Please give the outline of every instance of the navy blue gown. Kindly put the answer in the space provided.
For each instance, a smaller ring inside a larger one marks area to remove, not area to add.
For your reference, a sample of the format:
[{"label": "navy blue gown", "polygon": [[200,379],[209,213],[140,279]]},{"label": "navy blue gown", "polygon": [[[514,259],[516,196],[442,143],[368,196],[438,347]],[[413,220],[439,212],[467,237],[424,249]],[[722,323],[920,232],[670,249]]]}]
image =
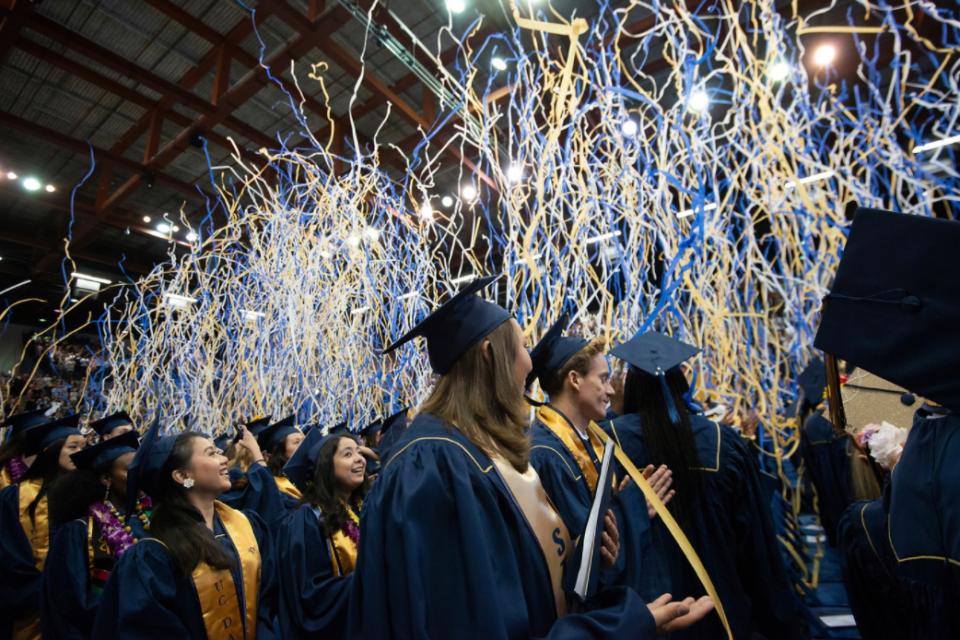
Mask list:
[{"label": "navy blue gown", "polygon": [[[690,421],[701,464],[702,490],[693,503],[691,529],[684,531],[701,559],[716,588],[735,638],[750,638],[754,632],[778,639],[806,637],[806,625],[801,616],[801,606],[783,564],[774,531],[769,505],[761,488],[756,464],[747,445],[734,430],[697,415],[690,415]],[[658,558],[652,558],[646,564],[660,582],[660,591],[685,596],[703,594],[704,590],[685,557],[662,522],[658,519],[651,524]],[[661,463],[648,457],[640,417],[629,413],[607,424],[608,429],[637,467]],[[690,638],[720,638],[725,636],[718,615],[712,614],[698,624],[675,636]]]},{"label": "navy blue gown", "polygon": [[497,472],[490,457],[436,417],[423,414],[417,417],[394,449],[366,501],[362,516],[358,563],[354,573],[348,637],[366,639],[481,638],[485,640],[516,640],[540,637],[559,638],[654,638],[656,625],[645,603],[631,590],[622,587],[601,591],[585,612],[559,618],[544,553],[511,492]]},{"label": "navy blue gown", "polygon": [[[92,549],[90,544],[91,518],[74,520],[56,527],[42,577],[40,599],[41,625],[44,640],[78,640],[90,638],[103,586],[100,576],[111,572],[116,563],[116,559],[102,540],[96,522],[92,523],[94,540]],[[132,517],[129,522],[133,535],[139,540],[147,535],[140,520]],[[91,576],[91,571],[98,572]]]},{"label": "navy blue gown", "polygon": [[[145,639],[165,640],[173,638],[199,640],[206,640],[207,635],[196,590],[190,576],[183,574],[162,543],[147,537],[125,553],[116,565],[104,589],[96,616],[92,639]],[[271,538],[268,529],[258,514],[247,510],[245,514],[254,530],[261,558],[256,637],[260,640],[276,637],[276,569]],[[242,578],[237,552],[220,519],[217,515],[214,520],[214,536],[237,560],[235,567],[231,570],[243,611]]]},{"label": "navy blue gown", "polygon": [[20,500],[20,484],[13,484],[0,491],[0,640],[12,637],[15,620],[22,620],[31,618],[35,621],[39,614],[39,599],[41,579],[41,572],[37,567],[34,551],[20,522],[19,504]]},{"label": "navy blue gown", "polygon": [[272,531],[276,530],[287,516],[300,502],[296,499],[280,491],[272,474],[266,466],[261,464],[252,464],[246,473],[247,485],[242,489],[228,491],[220,495],[218,499],[225,504],[237,510],[246,511],[252,511],[258,514]]},{"label": "navy blue gown", "polygon": [[851,470],[851,461],[847,450],[849,438],[844,434],[838,434],[820,409],[811,414],[805,421],[801,434],[801,449],[803,460],[817,493],[818,508],[820,519],[829,543],[834,546],[837,542],[837,527],[841,516],[854,499]]},{"label": "navy blue gown", "polygon": [[938,415],[920,410],[917,414],[900,459],[892,472],[889,514],[889,537],[896,564],[896,573],[906,596],[900,606],[909,607],[911,638],[960,638],[960,498],[960,414]]},{"label": "navy blue gown", "polygon": [[285,520],[276,534],[276,562],[282,569],[278,576],[279,590],[279,618],[283,638],[292,639],[323,638],[344,638],[353,575],[338,576],[328,551],[328,538],[323,529],[321,515],[311,505],[302,505]]},{"label": "navy blue gown", "polygon": [[[530,461],[536,470],[548,496],[570,532],[571,539],[581,535],[586,526],[593,498],[593,491],[568,445],[538,418],[531,427],[531,448]],[[631,587],[646,600],[653,600],[663,592],[654,593],[655,585],[646,584],[642,561],[649,552],[650,538],[650,522],[644,497],[640,489],[631,482],[626,489],[614,497],[612,506],[617,522],[620,535],[620,550],[616,565],[602,574],[600,582],[602,586],[622,585]],[[587,453],[593,466],[599,474],[601,463],[594,449],[581,441],[573,426],[563,419],[571,434]]]}]

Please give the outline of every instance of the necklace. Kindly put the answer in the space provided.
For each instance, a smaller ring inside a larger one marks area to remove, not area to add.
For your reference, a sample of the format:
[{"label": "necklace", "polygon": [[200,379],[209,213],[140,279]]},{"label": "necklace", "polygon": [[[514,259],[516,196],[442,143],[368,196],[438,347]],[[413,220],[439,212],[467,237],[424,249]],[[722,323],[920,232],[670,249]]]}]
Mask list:
[{"label": "necklace", "polygon": [[[132,527],[128,524],[129,516],[123,517],[111,502],[106,498],[104,501],[96,502],[89,507],[88,513],[96,522],[103,538],[113,555],[118,558],[137,541],[132,532]],[[150,498],[142,495],[137,504],[134,512],[143,525],[145,530],[149,530],[150,523],[148,514],[152,506]]]},{"label": "necklace", "polygon": [[[348,502],[342,502],[349,519],[345,521],[342,527],[342,531],[357,545],[359,542],[359,530],[360,518]],[[362,509],[362,500],[358,504],[358,509]]]}]

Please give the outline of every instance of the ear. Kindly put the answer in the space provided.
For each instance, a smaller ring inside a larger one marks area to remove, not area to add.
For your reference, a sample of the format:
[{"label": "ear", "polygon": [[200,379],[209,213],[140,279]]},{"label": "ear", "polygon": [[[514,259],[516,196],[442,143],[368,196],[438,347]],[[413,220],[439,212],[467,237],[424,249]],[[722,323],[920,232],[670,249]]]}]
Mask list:
[{"label": "ear", "polygon": [[489,339],[484,339],[481,344],[481,348],[484,356],[487,360],[493,360],[492,344]]},{"label": "ear", "polygon": [[182,485],[186,481],[188,477],[186,473],[182,470],[174,470],[171,474],[171,476],[176,483]]},{"label": "ear", "polygon": [[104,486],[108,488],[110,487],[112,482],[110,476],[106,475],[107,474],[102,474],[100,477],[100,483]]},{"label": "ear", "polygon": [[575,370],[571,370],[567,376],[567,380],[570,384],[572,391],[578,392],[580,388],[581,382],[581,377],[579,373]]}]

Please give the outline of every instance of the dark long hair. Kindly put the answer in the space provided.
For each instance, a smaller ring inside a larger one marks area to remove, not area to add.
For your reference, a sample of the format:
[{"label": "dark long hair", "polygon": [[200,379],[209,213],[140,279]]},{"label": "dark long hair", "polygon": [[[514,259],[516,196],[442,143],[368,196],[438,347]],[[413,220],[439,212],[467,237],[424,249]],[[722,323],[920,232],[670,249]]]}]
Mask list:
[{"label": "dark long hair", "polygon": [[269,457],[267,466],[273,476],[278,476],[283,475],[282,470],[288,459],[285,453],[286,449],[286,436],[269,452]]},{"label": "dark long hair", "polygon": [[101,481],[101,475],[91,469],[79,469],[63,474],[56,478],[51,485],[48,496],[48,511],[51,524],[64,524],[73,520],[86,518],[90,506],[94,503],[103,499],[106,493],[106,488]]},{"label": "dark long hair", "polygon": [[695,469],[702,466],[698,455],[690,421],[690,413],[683,398],[689,387],[682,372],[676,368],[668,370],[665,375],[667,387],[680,418],[678,424],[671,424],[660,380],[656,376],[648,374],[634,367],[630,367],[624,385],[624,414],[639,414],[643,431],[643,440],[651,463],[656,465],[665,464],[672,470],[673,488],[676,492],[669,509],[681,525],[690,525],[695,498],[701,487],[700,472]]},{"label": "dark long hair", "polygon": [[[334,476],[334,458],[342,438],[348,438],[352,436],[345,435],[339,438],[332,438],[323,444],[320,450],[312,479],[308,481],[301,502],[319,508],[323,514],[325,533],[331,535],[342,528],[349,517],[345,507],[336,496],[336,480]],[[361,486],[354,490],[350,498],[350,505],[356,512],[370,485],[368,477]]]},{"label": "dark long hair", "polygon": [[40,452],[21,480],[21,482],[36,479],[42,479],[41,487],[33,501],[27,506],[31,520],[35,525],[35,516],[37,507],[42,499],[46,496],[52,483],[64,472],[59,465],[59,459],[61,451],[66,442],[67,438],[62,438],[55,441]]},{"label": "dark long hair", "polygon": [[167,461],[162,468],[155,493],[151,497],[155,506],[151,520],[151,536],[165,544],[169,552],[185,575],[189,575],[199,563],[205,562],[215,569],[228,569],[234,566],[235,560],[214,537],[213,533],[205,526],[202,516],[187,498],[187,490],[172,478],[172,472],[188,468],[193,452],[193,441],[204,436],[196,432],[184,432],[177,436],[174,446]]},{"label": "dark long hair", "polygon": [[16,436],[11,435],[0,447],[0,469],[6,466],[9,461],[18,456],[22,455],[24,440],[23,432],[19,432]]}]

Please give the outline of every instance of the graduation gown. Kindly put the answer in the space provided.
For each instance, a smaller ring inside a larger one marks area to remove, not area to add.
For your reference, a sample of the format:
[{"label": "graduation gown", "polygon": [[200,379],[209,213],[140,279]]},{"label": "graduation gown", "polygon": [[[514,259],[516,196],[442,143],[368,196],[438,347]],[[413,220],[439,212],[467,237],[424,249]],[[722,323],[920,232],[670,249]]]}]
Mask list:
[{"label": "graduation gown", "polygon": [[[104,589],[96,616],[92,638],[97,639],[131,638],[164,640],[174,638],[208,640],[197,589],[191,576],[184,576],[162,543],[152,538],[144,538],[125,553],[117,563]],[[271,537],[264,522],[256,512],[242,512],[252,528],[260,556],[259,583],[256,618],[256,636],[258,640],[277,637],[275,626],[276,606],[276,568]],[[238,562],[230,571],[238,596],[241,616],[245,615],[245,597],[238,553],[218,513],[214,519],[214,536]],[[238,624],[235,637],[240,639],[244,636]],[[254,634],[248,634],[248,640],[252,640]]]},{"label": "graduation gown", "polygon": [[352,575],[342,575],[331,541],[323,530],[322,515],[311,505],[302,505],[287,518],[280,527],[276,537],[277,563],[282,569],[278,576],[279,590],[279,619],[283,638],[291,639],[324,638],[342,638],[346,629]]},{"label": "graduation gown", "polygon": [[801,449],[803,460],[817,493],[818,510],[823,528],[830,544],[837,545],[837,526],[841,516],[854,499],[851,470],[851,461],[847,450],[849,438],[843,434],[837,434],[821,409],[813,413],[806,419],[801,434]]},{"label": "graduation gown", "polygon": [[[363,508],[358,564],[353,579],[349,636],[373,640],[392,638],[482,638],[486,640],[536,638],[654,638],[654,618],[634,591],[621,587],[600,592],[586,613],[570,614],[558,619],[556,602],[544,550],[491,458],[456,430],[432,415],[422,414],[415,419],[385,464]],[[552,553],[568,551],[557,547]]]},{"label": "graduation gown", "polygon": [[11,485],[0,491],[0,639],[39,637],[39,599],[41,575],[48,551],[50,531],[47,513],[47,497],[43,498],[37,505],[35,521],[31,522],[26,510],[42,483],[38,478]]},{"label": "graduation gown", "polygon": [[898,463],[892,472],[889,514],[889,538],[896,565],[896,573],[906,594],[902,604],[910,609],[911,638],[960,638],[960,498],[960,414],[938,415],[921,411],[917,413]]},{"label": "graduation gown", "polygon": [[[806,637],[806,623],[801,618],[801,606],[783,564],[775,534],[769,504],[761,487],[756,464],[748,447],[734,430],[698,415],[691,415],[691,425],[701,465],[702,490],[693,503],[691,528],[685,532],[701,559],[716,588],[735,638],[750,638],[753,632],[779,639]],[[658,557],[647,564],[661,582],[659,590],[679,596],[702,595],[704,591],[680,549],[658,518],[651,525]],[[642,425],[638,415],[627,414],[606,425],[610,432],[638,468],[660,462],[649,458],[644,442]],[[675,637],[722,638],[724,634],[718,615],[712,615]]]},{"label": "graduation gown", "polygon": [[[104,585],[116,563],[116,558],[102,536],[98,524],[91,516],[66,523],[56,527],[41,580],[40,603],[41,625],[44,640],[79,640],[91,637],[94,619]],[[139,540],[148,534],[139,519],[134,517],[129,520],[132,535]]]},{"label": "graduation gown", "polygon": [[[532,445],[530,459],[548,496],[574,538],[583,534],[589,515],[601,466],[603,444],[592,438],[589,447],[565,416],[548,404],[539,409],[531,430]],[[604,586],[619,584],[631,587],[646,600],[653,600],[663,592],[653,593],[654,586],[645,582],[642,560],[650,544],[650,523],[643,493],[631,482],[626,489],[613,498],[612,508],[616,517],[620,536],[620,551],[616,565],[602,574],[600,584]],[[618,485],[621,474],[615,481]]]},{"label": "graduation gown", "polygon": [[276,480],[268,468],[262,464],[252,464],[246,472],[247,485],[242,489],[228,491],[220,495],[219,500],[232,508],[242,511],[252,511],[257,513],[272,531],[276,530],[292,509],[296,507],[299,501],[281,491]]}]

